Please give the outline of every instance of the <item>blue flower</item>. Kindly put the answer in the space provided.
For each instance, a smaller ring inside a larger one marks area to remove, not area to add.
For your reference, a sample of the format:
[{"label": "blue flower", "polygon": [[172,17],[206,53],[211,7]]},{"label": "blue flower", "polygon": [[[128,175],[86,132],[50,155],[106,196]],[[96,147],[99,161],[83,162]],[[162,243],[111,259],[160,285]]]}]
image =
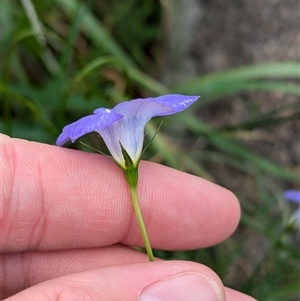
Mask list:
[{"label": "blue flower", "polygon": [[144,129],[146,124],[152,117],[169,115],[177,113],[187,108],[199,98],[198,96],[191,96],[172,94],[153,98],[137,99],[117,104],[113,109],[100,108],[95,110],[92,115],[84,117],[75,122],[64,127],[63,131],[58,138],[56,144],[61,146],[69,140],[73,142],[80,137],[88,133],[95,131],[102,137],[115,161],[124,169],[126,169],[126,164],[123,150],[125,150],[134,165],[137,166],[142,152],[144,137]]},{"label": "blue flower", "polygon": [[[286,190],[283,194],[284,199],[285,199],[288,201],[296,202],[300,207],[300,191],[298,190]],[[299,207],[293,215],[292,218],[293,221],[297,223],[300,228],[300,209]]]},{"label": "blue flower", "polygon": [[298,202],[296,203],[300,204],[300,191],[298,190],[286,190],[283,194],[284,198],[289,201]]}]

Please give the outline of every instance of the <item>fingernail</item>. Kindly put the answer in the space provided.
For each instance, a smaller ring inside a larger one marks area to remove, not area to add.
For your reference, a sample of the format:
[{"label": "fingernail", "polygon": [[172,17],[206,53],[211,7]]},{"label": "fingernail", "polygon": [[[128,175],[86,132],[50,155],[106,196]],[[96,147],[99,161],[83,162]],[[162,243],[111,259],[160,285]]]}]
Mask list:
[{"label": "fingernail", "polygon": [[201,275],[196,273],[187,273],[178,275],[155,283],[145,288],[142,292],[140,296],[139,301],[219,301],[223,300],[222,294],[216,283],[212,280]]}]

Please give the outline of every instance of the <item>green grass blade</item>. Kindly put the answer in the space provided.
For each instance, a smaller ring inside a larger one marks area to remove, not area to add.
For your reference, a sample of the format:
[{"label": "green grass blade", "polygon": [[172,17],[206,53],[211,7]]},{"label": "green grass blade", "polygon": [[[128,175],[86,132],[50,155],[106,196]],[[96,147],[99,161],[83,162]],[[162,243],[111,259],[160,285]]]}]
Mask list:
[{"label": "green grass blade", "polygon": [[[256,89],[263,90],[274,90],[291,93],[299,95],[299,86],[294,84],[286,83],[281,82],[281,83],[270,81],[265,79],[275,78],[284,79],[299,79],[299,74],[300,66],[299,62],[286,62],[282,63],[263,64],[252,66],[247,66],[211,74],[194,79],[171,89],[173,92],[185,94],[199,94],[204,97],[213,98],[235,93],[244,90]],[[197,104],[198,106],[210,100],[208,99]]]},{"label": "green grass blade", "polygon": [[292,172],[262,157],[253,153],[246,148],[241,146],[234,142],[224,137],[216,132],[210,127],[204,123],[194,117],[191,114],[184,120],[187,127],[192,131],[200,135],[205,135],[207,140],[211,143],[216,147],[221,150],[234,155],[252,164],[258,168],[275,176],[284,179],[288,181],[298,181],[298,176]]},{"label": "green grass blade", "polygon": [[[130,57],[106,30],[99,20],[95,17],[89,9],[85,5],[84,9],[84,13],[82,17],[82,28],[84,31],[95,44],[98,47],[100,47],[118,59],[123,64],[126,69],[127,74],[130,79],[137,84],[142,87],[146,89],[150,92],[157,95],[166,94],[170,91],[163,85],[138,69],[136,65]],[[55,0],[57,4],[61,6],[66,13],[71,17],[74,17],[78,8],[79,2],[75,0]]]},{"label": "green grass blade", "polygon": [[261,91],[281,92],[284,93],[289,94],[300,95],[300,88],[299,84],[288,83],[284,82],[272,81],[258,81],[254,82],[245,82],[243,85],[242,90]]},{"label": "green grass blade", "polygon": [[[81,22],[82,28],[91,39],[92,39],[96,46],[103,48],[104,50],[118,58],[126,64],[130,66],[134,64],[130,57],[126,53],[112,37],[102,25],[100,22],[93,14],[85,4],[84,6],[84,11]],[[77,13],[80,2],[73,0],[54,0],[64,10],[66,14],[73,18],[76,17],[76,13]]]},{"label": "green grass blade", "polygon": [[72,20],[71,29],[70,27],[69,33],[63,48],[62,53],[60,57],[60,65],[62,69],[65,73],[66,72],[70,71],[66,68],[70,65],[74,48],[74,45],[77,38],[79,34],[81,23],[84,13],[84,8],[83,1],[78,7],[77,11],[75,14],[74,20]]},{"label": "green grass blade", "polygon": [[264,118],[259,118],[251,120],[247,120],[238,124],[232,125],[223,126],[217,130],[220,131],[232,131],[244,129],[248,130],[252,130],[258,127],[262,127],[267,126],[274,125],[289,121],[296,120],[300,118],[300,111],[297,111],[287,116],[279,116],[277,117],[267,116]]},{"label": "green grass blade", "polygon": [[14,91],[14,89],[10,87],[6,86],[0,85],[0,93],[4,95],[8,95],[13,96],[15,100],[19,102],[23,106],[28,109],[28,110],[36,120],[40,122],[40,124],[44,126],[49,132],[53,134],[57,134],[57,130],[53,123],[48,119],[46,117],[37,105],[36,106],[33,102],[22,95]]},{"label": "green grass blade", "polygon": [[48,70],[51,74],[55,76],[56,75],[60,72],[60,68],[58,63],[52,52],[48,46],[47,45],[46,39],[42,28],[42,23],[39,19],[37,13],[33,4],[30,0],[20,0],[23,6],[30,23],[36,36],[37,41],[38,41],[42,48],[42,58]]},{"label": "green grass blade", "polygon": [[76,75],[72,81],[73,84],[76,84],[82,80],[87,76],[93,72],[94,70],[99,68],[108,64],[118,64],[118,60],[116,58],[109,56],[105,57],[100,57],[95,59],[89,63]]}]

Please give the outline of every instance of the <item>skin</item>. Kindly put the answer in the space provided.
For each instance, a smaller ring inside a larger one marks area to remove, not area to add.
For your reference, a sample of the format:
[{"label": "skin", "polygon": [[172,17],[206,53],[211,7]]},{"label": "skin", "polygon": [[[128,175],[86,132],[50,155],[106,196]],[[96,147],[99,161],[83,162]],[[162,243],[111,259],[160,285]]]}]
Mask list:
[{"label": "skin", "polygon": [[[2,264],[0,284],[1,297],[11,301],[21,301],[89,300],[126,301],[137,300],[140,293],[144,288],[156,282],[182,273],[197,272],[214,282],[220,293],[220,300],[238,301],[250,301],[255,299],[223,286],[222,282],[212,270],[198,263],[183,261],[167,261],[159,260],[149,263],[146,255],[130,247],[143,245],[131,202],[129,191],[121,170],[107,157],[44,144],[36,143],[0,135],[1,173],[1,255]],[[229,191],[217,185],[200,178],[152,162],[141,162],[139,170],[139,181],[138,190],[140,205],[153,249],[184,250],[208,247],[217,244],[231,235],[237,226],[240,215],[240,208],[236,197]]]}]

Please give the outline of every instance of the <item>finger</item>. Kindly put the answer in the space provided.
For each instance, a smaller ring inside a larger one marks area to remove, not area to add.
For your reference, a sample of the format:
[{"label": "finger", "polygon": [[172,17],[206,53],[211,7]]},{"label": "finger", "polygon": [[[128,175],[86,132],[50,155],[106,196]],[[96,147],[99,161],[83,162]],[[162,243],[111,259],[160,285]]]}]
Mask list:
[{"label": "finger", "polygon": [[255,301],[257,300],[247,295],[237,291],[230,288],[225,288],[226,301]]},{"label": "finger", "polygon": [[[133,263],[140,263],[148,261],[146,254],[142,253],[130,248],[120,245],[115,246],[98,249],[99,248],[93,248],[85,250],[73,249],[75,250],[53,251],[30,251],[23,253],[11,253],[3,254],[2,261],[0,292],[2,293],[2,298],[6,298],[15,294],[27,288],[50,279],[61,277],[65,275],[82,272],[93,268],[100,268],[115,265]],[[226,300],[233,301],[254,301],[254,299],[248,296],[231,289],[225,287]]]},{"label": "finger", "polygon": [[[142,245],[142,240],[133,211],[128,188],[121,171],[111,160],[100,155],[81,152],[7,137],[1,135],[1,155],[3,188],[1,192],[2,210],[1,228],[2,232],[2,251],[17,251],[29,249],[55,249],[105,246],[120,242],[132,245]],[[224,239],[234,231],[239,219],[239,205],[234,195],[225,189],[202,179],[151,162],[141,162],[140,167],[140,177],[138,191],[142,211],[152,246],[156,248],[169,249],[190,249],[212,245]]]},{"label": "finger", "polygon": [[209,301],[220,300],[235,301],[255,301],[253,298],[227,288],[224,289],[222,284],[218,277],[210,270],[204,266],[188,262],[174,262],[165,262],[145,263],[116,266],[90,270],[51,280],[29,288],[5,300],[8,301],[27,301],[75,300],[106,300],[110,301],[119,300],[127,301],[136,300],[142,301],[161,300],[184,301],[182,300],[197,301],[205,300]]},{"label": "finger", "polygon": [[148,262],[148,258],[146,254],[123,245],[115,245],[109,247],[82,249],[77,249],[53,251],[31,251],[7,253],[3,253],[1,257],[0,282],[0,290],[6,297],[14,294],[29,287],[50,279],[57,278],[69,274],[81,272],[89,269],[106,267],[107,266],[143,262]]},{"label": "finger", "polygon": [[223,285],[215,273],[204,266],[188,262],[162,262],[144,263],[126,265],[114,266],[90,270],[75,274],[67,275],[63,277],[47,281],[23,291],[6,300],[9,301],[27,301],[75,300],[102,300],[115,301],[119,300],[128,301],[137,300],[141,301],[158,300],[165,300],[180,301],[187,300],[191,301],[196,300],[225,300]]}]

